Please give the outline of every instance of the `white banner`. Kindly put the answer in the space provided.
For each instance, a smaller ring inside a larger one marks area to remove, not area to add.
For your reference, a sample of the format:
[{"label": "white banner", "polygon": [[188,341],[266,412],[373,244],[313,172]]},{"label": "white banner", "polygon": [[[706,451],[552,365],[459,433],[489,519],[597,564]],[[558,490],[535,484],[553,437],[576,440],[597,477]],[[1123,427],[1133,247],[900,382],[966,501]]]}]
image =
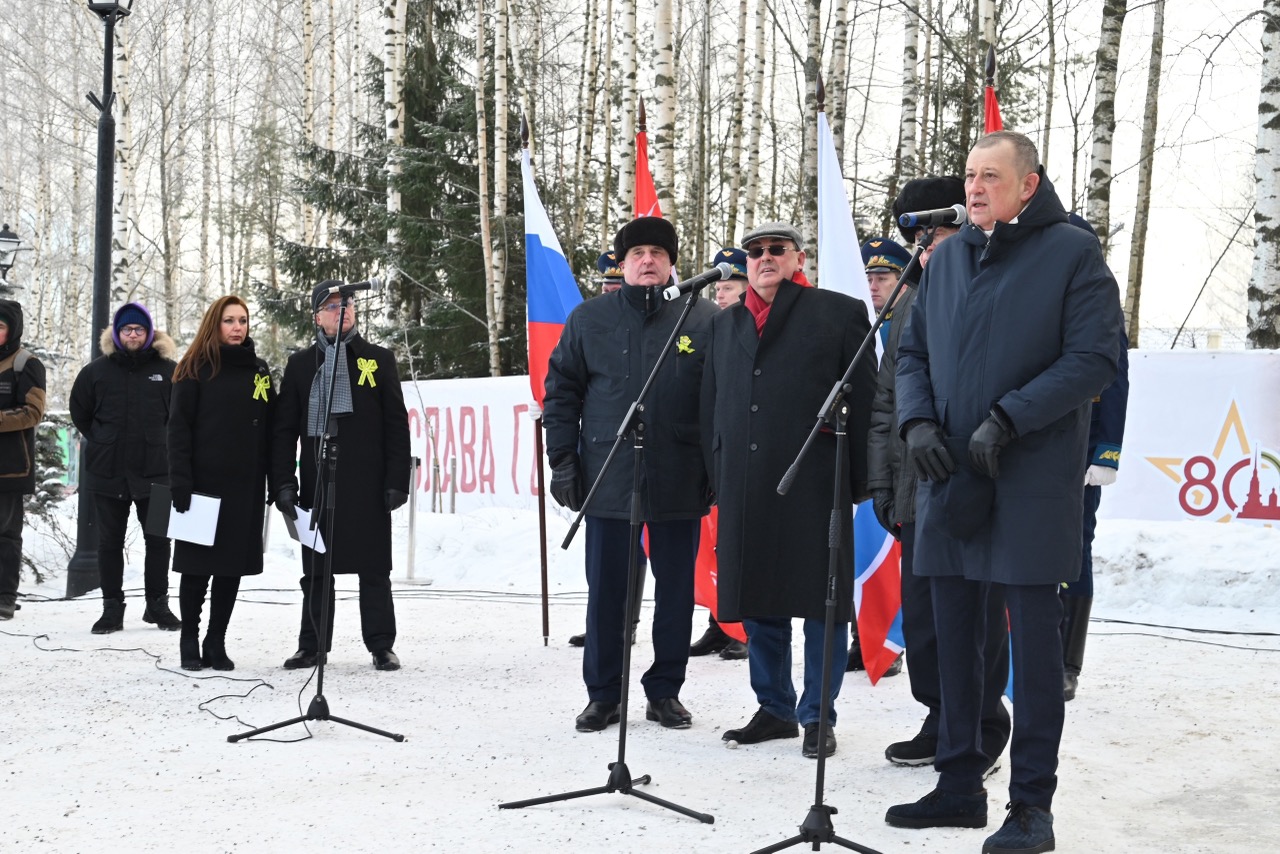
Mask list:
[{"label": "white banner", "polygon": [[1134,351],[1130,352],[1130,397],[1117,484],[1103,488],[1099,515],[1106,518],[1172,520],[1243,521],[1259,525],[1280,522],[1277,490],[1280,486],[1280,353],[1273,351]]},{"label": "white banner", "polygon": [[[1130,391],[1126,429],[1117,484],[1103,488],[1100,516],[1107,518],[1171,520],[1243,521],[1253,524],[1280,524],[1280,351],[1144,351],[1130,351]],[[486,507],[537,508],[534,425],[527,376],[431,381],[404,384],[414,454],[423,460],[416,483],[419,509],[429,511],[432,485],[438,483],[446,511],[453,494],[458,513]]]}]

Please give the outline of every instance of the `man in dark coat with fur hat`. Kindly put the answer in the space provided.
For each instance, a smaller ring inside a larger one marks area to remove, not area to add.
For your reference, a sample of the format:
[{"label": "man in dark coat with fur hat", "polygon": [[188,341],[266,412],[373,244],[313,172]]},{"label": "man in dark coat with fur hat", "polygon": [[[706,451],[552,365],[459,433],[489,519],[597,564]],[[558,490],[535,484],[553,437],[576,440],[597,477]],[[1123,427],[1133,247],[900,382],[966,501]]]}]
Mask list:
[{"label": "man in dark coat with fur hat", "polygon": [[[326,560],[331,559],[333,573],[358,574],[362,637],[377,670],[398,670],[401,663],[393,650],[396,628],[390,576],[392,566],[390,513],[407,502],[410,485],[410,438],[407,413],[394,356],[390,350],[370,343],[357,333],[354,297],[343,312],[339,295],[330,291],[342,283],[327,280],[315,287],[310,301],[316,327],[316,343],[288,359],[278,397],[272,460],[272,489],[277,508],[289,518],[296,518],[295,504],[314,511],[321,537],[330,538],[329,518],[321,486],[337,487],[332,536],[325,555],[303,545],[303,603],[298,650],[283,663],[287,669],[314,667],[320,648],[318,627],[322,595],[329,596],[328,621],[324,629],[327,653],[332,640],[335,601],[332,575],[328,591],[316,590]],[[321,451],[327,435],[340,447],[334,484],[320,483],[328,468]],[[332,408],[327,398],[333,387]],[[295,474],[295,458],[302,486]]]},{"label": "man in dark coat with fur hat", "polygon": [[1009,813],[1002,827],[982,845],[987,854],[1050,851],[1055,844],[1051,809],[1064,716],[1060,583],[1076,580],[1081,568],[1082,499],[1091,402],[1116,376],[1121,321],[1118,287],[1094,238],[1071,224],[1042,167],[1034,143],[1023,134],[1001,131],[982,137],[969,153],[966,169],[967,225],[938,249],[922,275],[919,292],[899,349],[896,377],[898,432],[906,441],[906,458],[922,480],[916,499],[916,572],[931,576],[942,700],[935,789],[919,801],[890,807],[885,821],[897,827],[986,827],[988,802],[982,775],[990,760],[981,743],[985,622],[1001,617],[987,612],[987,586],[1002,587],[1008,614],[1014,671],[1014,721],[1010,750]]},{"label": "man in dark coat with fur hat", "polygon": [[[627,282],[620,290],[581,303],[571,313],[549,363],[543,407],[548,459],[553,471],[550,493],[559,504],[577,512],[601,470],[621,425],[668,340],[683,309],[683,302],[661,299],[679,252],[675,227],[658,217],[643,217],[627,223],[616,233],[614,246]],[[646,718],[669,728],[687,728],[693,719],[679,700],[688,660],[693,606],[693,576],[701,519],[707,512],[710,498],[699,447],[698,399],[710,322],[717,312],[713,302],[698,300],[664,362],[639,417],[644,429],[644,464],[638,489],[656,590],[653,629],[654,663],[641,679],[647,699]],[[589,702],[574,724],[579,732],[598,731],[619,720],[626,596],[634,468],[629,454],[617,457],[586,510],[586,568],[589,591],[583,671]]]},{"label": "man in dark coat with fur hat", "polygon": [[0,299],[0,620],[13,619],[22,560],[22,531],[24,519],[24,496],[35,491],[35,429],[42,419],[46,408],[44,365],[22,345],[23,313],[21,305],[16,301]]},{"label": "man in dark coat with fur hat", "polygon": [[[835,753],[836,742],[833,728],[819,741],[824,656],[830,664],[828,724],[835,727],[835,701],[843,679],[853,598],[852,503],[866,497],[866,439],[875,380],[874,360],[861,359],[851,379],[846,455],[840,472],[842,533],[836,590],[837,620],[831,648],[823,650],[837,438],[828,430],[818,435],[785,497],[776,488],[810,433],[816,415],[835,383],[840,380],[870,328],[866,304],[840,293],[811,288],[802,272],[805,259],[802,235],[789,223],[764,223],[745,235],[748,284],[743,300],[715,317],[702,395],[705,453],[719,507],[717,559],[718,618],[727,621],[743,620],[748,635],[749,680],[761,707],[746,726],[724,732],[723,740],[743,744],[799,736],[798,724],[804,726],[803,756]],[[804,687],[798,702],[791,677],[792,618],[804,618]]]},{"label": "man in dark coat with fur hat", "polygon": [[[155,329],[151,315],[140,302],[122,304],[99,339],[103,355],[82,368],[74,382],[70,399],[70,416],[85,443],[85,467],[80,479],[80,494],[93,501],[98,534],[97,560],[104,612],[91,629],[98,635],[122,630],[125,607],[123,583],[125,533],[131,505],[142,525],[148,512],[152,483],[168,484],[167,438],[175,347],[170,335]],[[144,582],[146,606],[142,619],[168,631],[179,630],[181,623],[168,606],[169,538],[144,533]]]}]

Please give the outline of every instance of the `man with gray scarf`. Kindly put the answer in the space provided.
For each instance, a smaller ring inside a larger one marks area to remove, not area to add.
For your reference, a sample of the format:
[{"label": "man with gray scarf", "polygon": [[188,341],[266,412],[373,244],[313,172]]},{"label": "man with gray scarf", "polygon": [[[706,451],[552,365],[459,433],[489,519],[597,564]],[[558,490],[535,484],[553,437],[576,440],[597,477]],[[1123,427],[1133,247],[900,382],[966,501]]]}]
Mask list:
[{"label": "man with gray scarf", "polygon": [[[296,518],[296,506],[318,509],[318,524],[329,555],[303,547],[303,607],[298,650],[283,663],[289,669],[314,667],[319,650],[320,580],[325,560],[331,556],[333,573],[358,574],[362,635],[377,670],[397,670],[401,665],[393,649],[396,627],[391,589],[391,512],[405,503],[409,491],[410,443],[407,414],[393,353],[362,338],[355,329],[356,311],[353,297],[343,311],[340,295],[332,292],[341,282],[325,281],[317,285],[311,295],[317,342],[288,359],[279,391],[272,458],[272,491],[277,509],[290,518]],[[331,539],[322,478],[328,471],[321,453],[326,440],[337,457],[333,527]],[[334,587],[330,577],[328,619],[323,635],[328,653],[333,639]]]}]

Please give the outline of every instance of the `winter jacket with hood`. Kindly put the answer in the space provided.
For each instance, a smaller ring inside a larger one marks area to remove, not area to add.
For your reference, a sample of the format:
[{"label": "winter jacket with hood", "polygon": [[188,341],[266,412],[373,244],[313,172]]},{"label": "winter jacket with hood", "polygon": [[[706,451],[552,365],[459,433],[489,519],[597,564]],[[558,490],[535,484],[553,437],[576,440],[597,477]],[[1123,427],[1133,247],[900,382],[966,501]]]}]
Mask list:
[{"label": "winter jacket with hood", "polygon": [[132,302],[118,309],[110,326],[102,332],[99,343],[104,354],[84,367],[75,378],[70,399],[70,415],[84,442],[84,467],[80,481],[81,489],[127,500],[149,497],[151,483],[168,483],[167,431],[176,345],[169,335],[157,330],[140,350],[132,352],[121,346],[114,331],[119,313],[129,306],[146,312],[146,308]]},{"label": "winter jacket with hood", "polygon": [[22,346],[23,314],[21,305],[16,301],[0,299],[0,319],[8,323],[8,334],[4,344],[0,346],[0,492],[30,494],[35,491],[35,428],[42,420],[46,406],[45,388],[46,378],[44,365],[34,356],[28,356],[21,372],[15,371],[15,360]]}]

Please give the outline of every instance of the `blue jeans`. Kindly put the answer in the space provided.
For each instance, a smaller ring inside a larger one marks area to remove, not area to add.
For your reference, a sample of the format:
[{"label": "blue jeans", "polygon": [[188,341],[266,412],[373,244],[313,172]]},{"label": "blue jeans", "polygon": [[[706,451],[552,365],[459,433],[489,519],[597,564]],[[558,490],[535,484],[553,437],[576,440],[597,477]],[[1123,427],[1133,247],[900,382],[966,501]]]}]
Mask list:
[{"label": "blue jeans", "polygon": [[[804,688],[798,704],[792,677],[792,618],[748,618],[743,620],[748,637],[748,660],[751,685],[761,706],[771,715],[785,721],[797,721],[803,725],[818,722],[820,714],[824,621],[804,619]],[[842,684],[847,657],[848,637],[848,623],[836,622],[830,655],[831,678],[828,723],[833,727],[836,721],[835,702]]]}]

